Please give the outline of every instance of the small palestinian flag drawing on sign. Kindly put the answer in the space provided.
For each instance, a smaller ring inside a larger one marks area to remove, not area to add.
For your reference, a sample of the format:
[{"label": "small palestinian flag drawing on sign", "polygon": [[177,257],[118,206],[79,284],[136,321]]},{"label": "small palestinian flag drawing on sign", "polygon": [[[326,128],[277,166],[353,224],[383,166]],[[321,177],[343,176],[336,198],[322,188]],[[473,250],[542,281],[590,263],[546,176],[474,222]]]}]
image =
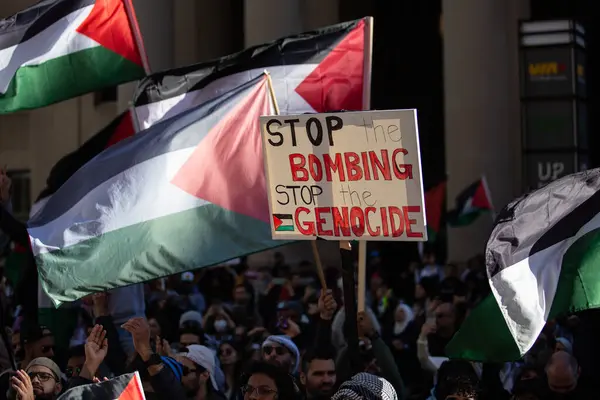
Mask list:
[{"label": "small palestinian flag drawing on sign", "polygon": [[273,214],[273,220],[275,231],[280,232],[294,232],[294,222],[292,214]]}]

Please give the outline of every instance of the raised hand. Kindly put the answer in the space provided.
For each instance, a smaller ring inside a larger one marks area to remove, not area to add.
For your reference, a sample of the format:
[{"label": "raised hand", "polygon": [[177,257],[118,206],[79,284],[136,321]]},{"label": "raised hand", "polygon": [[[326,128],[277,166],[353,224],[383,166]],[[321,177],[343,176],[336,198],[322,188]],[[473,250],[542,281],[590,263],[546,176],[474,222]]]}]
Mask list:
[{"label": "raised hand", "polygon": [[320,314],[321,320],[330,320],[333,318],[334,314],[337,309],[337,304],[334,298],[332,290],[322,290],[318,302],[318,307]]},{"label": "raised hand", "polygon": [[103,362],[107,354],[108,348],[108,341],[106,338],[106,332],[101,325],[95,325],[87,339],[85,346],[85,363],[88,370],[91,374],[93,376],[102,362]]},{"label": "raised hand", "polygon": [[293,321],[289,318],[287,321],[287,328],[285,329],[281,329],[284,334],[291,338],[297,337],[301,334],[301,330],[298,324]]},{"label": "raised hand", "polygon": [[159,335],[156,338],[156,351],[159,355],[172,357],[176,354],[172,351],[170,344],[166,339],[162,339]]},{"label": "raised hand", "polygon": [[11,379],[11,385],[17,393],[17,400],[35,400],[32,383],[30,378],[27,373],[23,370],[18,370],[15,374]]},{"label": "raised hand", "polygon": [[132,335],[135,349],[138,354],[144,359],[149,358],[152,353],[152,349],[150,345],[150,329],[148,323],[146,319],[141,317],[137,317],[131,319],[121,326],[124,329]]},{"label": "raised hand", "polygon": [[358,332],[360,337],[370,337],[375,334],[375,329],[371,317],[366,312],[362,311],[358,313],[357,317],[358,327]]}]

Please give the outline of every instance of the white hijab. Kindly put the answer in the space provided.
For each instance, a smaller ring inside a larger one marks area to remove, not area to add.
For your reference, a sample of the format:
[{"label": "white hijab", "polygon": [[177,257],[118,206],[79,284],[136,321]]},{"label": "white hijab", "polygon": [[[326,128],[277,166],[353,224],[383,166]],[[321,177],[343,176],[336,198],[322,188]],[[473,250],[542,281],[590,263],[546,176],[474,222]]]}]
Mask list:
[{"label": "white hijab", "polygon": [[413,310],[407,304],[401,303],[397,306],[396,311],[402,309],[405,314],[405,319],[401,322],[394,322],[393,333],[394,335],[398,335],[404,332],[409,323],[413,321],[414,317]]}]

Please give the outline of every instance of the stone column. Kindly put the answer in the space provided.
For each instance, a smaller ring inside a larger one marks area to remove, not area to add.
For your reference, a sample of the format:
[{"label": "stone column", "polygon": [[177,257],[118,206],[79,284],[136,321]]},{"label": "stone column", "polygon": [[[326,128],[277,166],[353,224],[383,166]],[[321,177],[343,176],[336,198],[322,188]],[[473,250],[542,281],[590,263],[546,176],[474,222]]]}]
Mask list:
[{"label": "stone column", "polygon": [[303,32],[303,24],[301,0],[245,0],[245,13],[244,17],[245,31],[245,46],[248,47],[270,41],[280,37]]},{"label": "stone column", "polygon": [[[522,173],[520,162],[521,144],[518,54],[518,19],[528,17],[528,4],[520,0],[443,0],[445,119],[445,141],[448,178],[448,206],[453,207],[455,195],[484,174],[487,178],[495,207],[498,211],[507,203],[520,194]],[[449,230],[449,259],[460,261],[483,251],[492,226],[491,217],[482,217],[471,226]]]}]

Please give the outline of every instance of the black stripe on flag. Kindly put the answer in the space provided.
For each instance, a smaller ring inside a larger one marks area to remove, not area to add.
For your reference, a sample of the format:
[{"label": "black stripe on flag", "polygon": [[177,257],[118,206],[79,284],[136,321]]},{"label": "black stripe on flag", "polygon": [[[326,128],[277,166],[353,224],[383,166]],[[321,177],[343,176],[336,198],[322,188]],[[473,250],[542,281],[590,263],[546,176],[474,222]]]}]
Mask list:
[{"label": "black stripe on flag", "polygon": [[115,144],[97,156],[78,170],[48,201],[57,206],[50,207],[46,206],[28,222],[28,227],[35,228],[55,219],[74,206],[77,202],[101,183],[106,181],[123,171],[143,162],[164,154],[178,150],[197,146],[209,131],[215,126],[264,78],[262,74],[256,78],[215,99],[154,125],[148,129]]},{"label": "black stripe on flag", "polygon": [[202,89],[212,82],[223,77],[248,70],[278,66],[312,63],[319,64],[339,42],[353,29],[357,26],[360,20],[356,20],[331,26],[310,32],[284,38],[268,43],[252,47],[238,53],[207,62],[170,70],[151,75],[140,82],[134,96],[134,106],[141,106],[178,96],[190,92]]},{"label": "black stripe on flag", "polygon": [[499,214],[486,248],[486,264],[489,278],[493,277],[501,271],[535,254],[576,235],[578,231],[600,212],[600,169],[594,169],[567,176],[550,183],[542,188],[527,194],[507,205]]},{"label": "black stripe on flag", "polygon": [[293,218],[292,214],[273,214],[273,216],[281,220],[287,220],[285,219],[292,220],[293,220]]},{"label": "black stripe on flag", "polygon": [[136,377],[137,373],[131,373],[118,376],[112,379],[98,383],[76,386],[68,390],[59,397],[60,400],[78,400],[85,399],[112,400],[116,399],[143,400],[143,389],[140,381]]},{"label": "black stripe on flag", "polygon": [[50,26],[66,16],[84,7],[95,4],[95,0],[43,0],[28,8],[0,21],[0,49],[5,49],[26,41],[39,34]]}]

